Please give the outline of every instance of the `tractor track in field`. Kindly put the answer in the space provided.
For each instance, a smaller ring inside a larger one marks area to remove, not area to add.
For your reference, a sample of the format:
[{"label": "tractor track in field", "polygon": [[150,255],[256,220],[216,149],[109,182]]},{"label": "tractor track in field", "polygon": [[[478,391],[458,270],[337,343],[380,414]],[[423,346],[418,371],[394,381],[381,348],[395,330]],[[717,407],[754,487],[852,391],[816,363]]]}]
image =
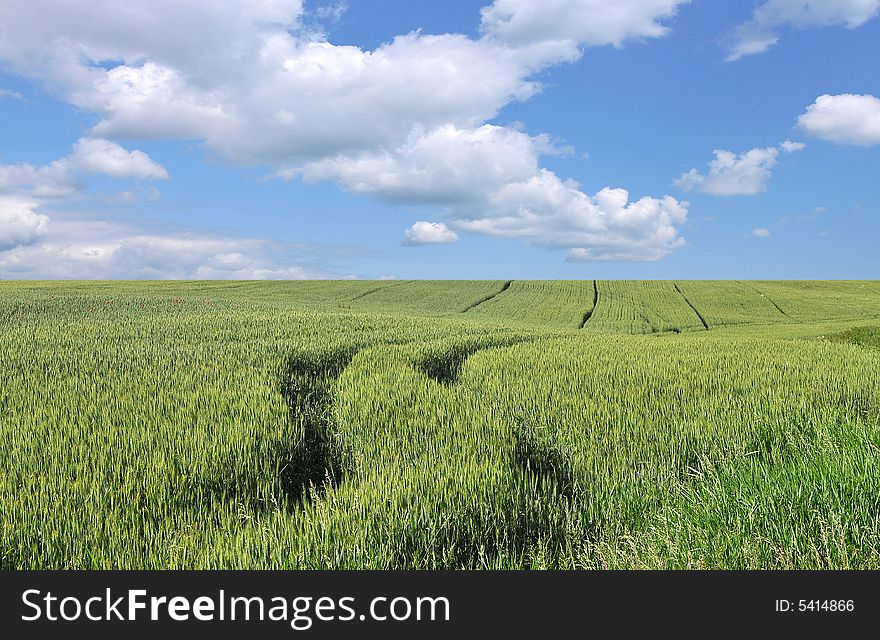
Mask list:
[{"label": "tractor track in field", "polygon": [[370,344],[354,344],[321,353],[291,353],[284,364],[280,380],[280,392],[288,408],[288,420],[291,425],[302,425],[299,438],[292,440],[286,437],[273,446],[279,464],[279,482],[289,508],[301,506],[315,495],[321,495],[344,479],[346,462],[333,438],[334,425],[332,417],[333,386],[359,352],[365,349],[412,342],[388,340]]},{"label": "tractor track in field", "polygon": [[[418,339],[380,341],[373,344],[352,345],[323,353],[293,353],[286,359],[280,381],[280,392],[288,408],[288,419],[291,425],[301,425],[302,430],[298,438],[292,441],[286,437],[273,444],[272,448],[280,469],[278,481],[289,508],[297,508],[345,479],[346,463],[333,435],[335,429],[332,414],[335,383],[361,351],[417,343]],[[464,340],[450,345],[448,349],[424,357],[415,364],[423,373],[436,382],[449,385],[458,383],[463,366],[472,355],[487,349],[508,347],[542,338],[517,335],[501,336],[486,340]]]},{"label": "tractor track in field", "polygon": [[598,302],[598,291],[597,280],[593,280],[593,289],[594,293],[593,298],[593,308],[585,313],[581,322],[578,329],[583,329],[587,323],[592,317],[595,312]]},{"label": "tractor track in field", "polygon": [[703,326],[706,331],[711,330],[706,320],[702,314],[698,310],[689,300],[682,291],[677,283],[672,283],[675,289],[682,297],[686,303],[693,311],[696,314]]},{"label": "tractor track in field", "polygon": [[276,447],[280,470],[278,480],[290,506],[302,505],[314,495],[321,494],[340,480],[344,473],[344,462],[332,436],[333,426],[331,410],[333,399],[332,386],[363,346],[353,346],[319,354],[292,354],[288,357],[281,380],[280,392],[288,407],[288,422],[293,425],[301,425],[300,437],[290,441],[286,439]]},{"label": "tractor track in field", "polygon": [[376,287],[368,290],[360,294],[349,300],[349,303],[354,302],[370,295],[379,291],[409,283],[409,281],[403,280],[404,281],[395,282],[382,285]]},{"label": "tractor track in field", "polygon": [[500,290],[477,301],[464,308],[460,313],[466,313],[479,306],[496,298],[508,290],[512,284],[514,280],[507,280]]},{"label": "tractor track in field", "polygon": [[[297,353],[289,357],[282,382],[282,394],[287,402],[292,423],[303,425],[304,432],[298,440],[279,451],[280,481],[288,510],[302,509],[309,502],[322,499],[342,483],[360,483],[358,473],[350,474],[344,445],[334,438],[337,426],[334,420],[335,384],[358,355],[365,350],[418,343],[417,339],[348,346],[323,353]],[[506,496],[492,518],[506,520],[504,543],[521,553],[539,541],[561,549],[564,545],[561,522],[548,521],[544,511],[534,506],[539,500],[569,504],[575,499],[578,486],[571,457],[547,433],[528,420],[515,418],[512,441],[502,446],[507,473],[522,479],[515,484],[523,490],[514,496]],[[449,385],[461,384],[461,371],[470,357],[482,351],[545,340],[547,336],[503,335],[486,338],[465,338],[437,351],[413,360],[403,353],[400,366],[413,365],[438,383]],[[456,566],[467,567],[478,566],[485,548],[486,538],[461,531],[454,540]],[[427,538],[420,528],[406,533],[415,545],[431,544],[442,550],[443,542]],[[404,564],[408,557],[402,556],[397,564]]]},{"label": "tractor track in field", "polygon": [[750,289],[764,298],[774,306],[781,314],[787,318],[789,317],[788,315],[775,301],[752,285],[741,281],[736,281],[740,284]]},{"label": "tractor track in field", "polygon": [[444,384],[453,384],[459,382],[462,369],[469,358],[479,352],[491,349],[511,347],[519,344],[536,342],[547,338],[536,336],[530,336],[510,335],[484,341],[463,341],[453,344],[447,350],[424,357],[418,364],[419,369],[431,379]]}]

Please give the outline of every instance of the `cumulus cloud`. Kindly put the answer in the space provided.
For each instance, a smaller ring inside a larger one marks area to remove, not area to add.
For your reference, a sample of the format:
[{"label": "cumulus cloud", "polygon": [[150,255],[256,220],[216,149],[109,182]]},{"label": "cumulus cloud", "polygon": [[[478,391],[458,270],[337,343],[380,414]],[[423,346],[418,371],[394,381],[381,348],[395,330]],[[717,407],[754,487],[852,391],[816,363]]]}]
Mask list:
[{"label": "cumulus cloud", "polygon": [[152,179],[168,179],[169,175],[163,167],[152,160],[147,154],[138,150],[128,151],[117,144],[103,139],[82,138],[75,144],[73,152],[67,159],[73,170],[93,174],[102,174],[117,178],[134,178],[143,180]]},{"label": "cumulus cloud", "polygon": [[60,6],[50,0],[6,0],[0,7],[0,23],[6,26],[0,45],[0,56],[17,72],[40,79],[62,93],[77,106],[100,116],[93,135],[112,138],[193,138],[206,140],[210,148],[236,162],[257,163],[316,157],[405,140],[415,125],[429,130],[448,123],[463,127],[478,125],[493,117],[508,102],[529,97],[541,88],[530,76],[549,65],[578,58],[580,45],[623,44],[626,40],[659,37],[668,31],[663,22],[688,0],[620,0],[612,11],[601,0],[555,0],[540,4],[523,0],[500,0],[483,10],[481,39],[457,34],[434,35],[415,33],[401,35],[371,51],[352,46],[337,46],[301,27],[302,2],[231,0],[218,7],[211,3],[162,1],[144,4],[120,3],[109,0],[71,0]]},{"label": "cumulus cloud", "polygon": [[575,182],[562,180],[551,171],[544,169],[528,180],[507,185],[491,195],[482,215],[455,220],[455,226],[463,230],[511,238],[521,238],[538,245],[558,249],[569,249],[569,260],[629,260],[634,261],[657,260],[684,243],[676,228],[687,221],[688,204],[666,195],[663,199],[646,197],[630,202],[628,190],[605,188],[593,197],[583,192]]},{"label": "cumulus cloud", "polygon": [[[629,204],[627,190],[606,188],[594,197],[582,192],[575,182],[562,180],[553,172],[540,167],[540,155],[557,152],[546,139],[490,124],[470,130],[449,126],[411,136],[404,145],[377,153],[331,158],[286,171],[285,178],[301,174],[308,180],[331,180],[353,192],[371,195],[387,201],[444,205],[451,226],[462,231],[522,239],[530,243],[556,249],[583,249],[580,259],[656,260],[683,244],[675,226],[686,222],[688,204],[670,198],[645,198]],[[414,235],[411,239],[409,229],[404,243],[418,244]],[[418,223],[420,231],[427,231],[426,223]]]},{"label": "cumulus cloud", "polygon": [[817,98],[798,119],[799,127],[817,137],[839,143],[866,146],[880,144],[880,99],[872,95],[856,95],[852,94],[830,95],[826,94]]},{"label": "cumulus cloud", "polygon": [[417,33],[401,35],[371,51],[332,44],[319,35],[303,31],[298,21],[303,9],[300,2],[231,0],[219,8],[210,3],[182,3],[166,0],[137,6],[105,0],[72,0],[60,6],[49,0],[8,0],[0,5],[0,24],[7,26],[0,44],[0,56],[16,72],[43,80],[74,104],[99,116],[93,135],[111,138],[190,138],[206,140],[209,148],[238,163],[269,163],[298,161],[404,143],[415,127],[430,130],[449,124],[462,128],[480,126],[512,100],[526,99],[541,89],[531,76],[546,66],[579,57],[581,45],[611,43],[619,45],[628,39],[660,36],[666,31],[659,21],[671,16],[683,0],[625,0],[613,11],[597,0],[557,0],[541,8],[541,28],[524,40],[518,33],[535,19],[536,3],[498,0],[483,13],[484,37],[475,39],[459,34],[432,35]]},{"label": "cumulus cloud", "polygon": [[37,202],[17,198],[4,196],[0,196],[0,252],[19,246],[28,246],[47,233],[49,220],[48,216],[36,212]]},{"label": "cumulus cloud", "polygon": [[230,109],[222,104],[211,94],[189,84],[178,70],[151,62],[146,62],[136,66],[120,65],[103,73],[93,72],[91,84],[70,93],[70,99],[76,106],[98,114],[103,117],[92,130],[98,136],[148,139],[171,138],[209,138],[225,127],[232,129],[235,125]]},{"label": "cumulus cloud", "polygon": [[769,229],[759,227],[752,230],[752,236],[759,238],[767,238],[771,237],[771,233]]},{"label": "cumulus cloud", "polygon": [[170,178],[166,170],[141,151],[128,151],[115,143],[101,139],[82,138],[75,145],[72,153],[66,157],[38,167],[28,163],[20,163],[12,165],[0,165],[0,192],[27,192],[39,198],[62,198],[70,195],[81,187],[77,176],[85,174],[104,174],[115,178],[164,179]]},{"label": "cumulus cloud", "polygon": [[803,150],[805,149],[807,145],[803,143],[786,140],[779,145],[780,149],[786,153],[792,153]]},{"label": "cumulus cloud", "polygon": [[24,100],[23,95],[19,92],[7,89],[0,88],[0,100],[7,98],[10,98],[18,100]]},{"label": "cumulus cloud", "polygon": [[686,191],[698,191],[715,196],[753,195],[765,192],[773,169],[777,164],[780,149],[786,153],[793,153],[807,147],[804,143],[785,141],[777,147],[756,148],[740,154],[725,150],[717,149],[713,152],[715,157],[709,164],[709,171],[704,175],[694,168],[677,179],[673,185]]},{"label": "cumulus cloud", "polygon": [[[320,157],[328,153],[352,151],[405,140],[414,126],[431,128],[445,124],[472,126],[492,117],[508,102],[532,96],[540,87],[527,77],[546,65],[577,56],[577,52],[534,48],[518,49],[484,39],[475,40],[462,35],[403,34],[369,52],[353,46],[337,46],[296,30],[296,23],[246,22],[238,15],[247,2],[228,2],[221,11],[209,3],[169,3],[167,15],[160,8],[130,10],[130,6],[107,2],[101,11],[90,5],[82,16],[100,15],[101,30],[82,17],[68,16],[65,24],[34,19],[38,8],[21,0],[11,0],[0,7],[0,20],[14,35],[0,43],[0,53],[18,72],[39,78],[59,90],[75,105],[99,116],[93,135],[112,138],[189,138],[205,140],[210,149],[237,163],[271,163]],[[115,60],[107,69],[89,61]],[[90,2],[67,2],[64,9]]]},{"label": "cumulus cloud", "polygon": [[544,137],[534,137],[512,129],[490,124],[467,130],[447,124],[432,131],[413,131],[403,144],[376,152],[331,157],[279,172],[284,177],[302,176],[308,181],[327,180],[336,182],[351,192],[375,196],[386,201],[443,204],[467,202],[484,197],[507,184],[528,179],[538,172],[538,155],[553,148]]},{"label": "cumulus cloud", "polygon": [[736,29],[734,37],[735,40],[727,60],[733,61],[746,56],[765,52],[779,41],[779,33],[782,28],[804,29],[816,27],[838,26],[855,29],[874,17],[880,12],[880,0],[768,0],[755,9],[750,20]]},{"label": "cumulus cloud", "polygon": [[545,0],[539,3],[532,0],[496,0],[493,4],[482,9],[482,28],[483,32],[501,41],[518,46],[540,42],[566,42],[594,46],[609,45],[620,46],[625,41],[631,39],[661,37],[669,31],[663,21],[674,16],[678,8],[691,0],[617,0],[612,8],[606,0]]},{"label": "cumulus cloud", "polygon": [[458,241],[458,235],[445,224],[423,221],[419,221],[414,224],[404,232],[403,244],[406,246],[417,246],[431,244],[448,244]]},{"label": "cumulus cloud", "polygon": [[[335,45],[305,25],[301,2],[281,0],[182,3],[171,0],[145,4],[95,0],[71,0],[60,5],[50,0],[7,0],[0,5],[0,23],[6,28],[0,42],[0,58],[10,70],[39,80],[74,105],[97,118],[89,137],[105,140],[172,138],[203,140],[208,150],[234,164],[268,165],[279,176],[331,181],[350,191],[394,202],[439,205],[449,227],[518,238],[546,246],[582,250],[577,259],[657,259],[682,243],[675,226],[684,222],[688,206],[671,198],[645,198],[605,209],[598,203],[626,190],[607,189],[592,197],[540,166],[539,157],[554,151],[546,138],[487,124],[509,102],[528,99],[542,89],[535,74],[548,66],[578,59],[583,46],[612,45],[664,36],[670,20],[687,0],[622,0],[612,9],[598,0],[550,0],[541,4],[519,0],[497,0],[482,11],[481,35],[408,33],[372,49]],[[80,153],[80,166],[159,179],[164,171],[138,152],[105,152],[100,162],[89,158],[90,145]],[[529,197],[528,203],[514,202],[516,192]]]},{"label": "cumulus cloud", "polygon": [[685,191],[697,190],[707,194],[724,196],[735,195],[753,195],[766,191],[766,183],[771,176],[771,170],[777,163],[778,149],[771,147],[767,148],[756,148],[739,155],[728,150],[714,150],[715,159],[709,163],[709,170],[706,175],[700,174],[697,169],[692,169],[680,177],[674,184]]}]

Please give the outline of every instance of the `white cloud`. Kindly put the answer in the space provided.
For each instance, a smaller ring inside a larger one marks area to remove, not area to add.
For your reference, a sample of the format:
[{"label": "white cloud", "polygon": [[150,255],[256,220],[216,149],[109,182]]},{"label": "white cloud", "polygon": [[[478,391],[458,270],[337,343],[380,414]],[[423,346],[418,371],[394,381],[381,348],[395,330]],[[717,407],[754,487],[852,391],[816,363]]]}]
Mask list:
[{"label": "white cloud", "polygon": [[166,170],[141,151],[128,151],[117,144],[106,140],[82,138],[75,145],[72,153],[68,156],[39,167],[26,163],[11,165],[0,165],[0,192],[27,192],[39,198],[61,198],[69,196],[81,187],[77,177],[84,174],[102,174],[116,178],[161,179],[170,178]]},{"label": "white cloud", "polygon": [[523,41],[521,25],[532,22],[537,3],[499,0],[482,15],[486,37],[475,39],[460,34],[428,35],[417,33],[401,35],[371,51],[352,46],[336,46],[314,33],[303,32],[297,20],[302,11],[301,2],[231,0],[218,7],[210,3],[183,3],[165,0],[145,5],[99,0],[71,0],[60,6],[49,0],[7,0],[0,5],[0,23],[7,27],[0,45],[0,56],[17,72],[42,80],[77,106],[99,116],[92,135],[107,138],[189,138],[206,140],[208,148],[237,163],[292,163],[345,154],[354,155],[404,143],[415,128],[428,131],[447,125],[463,128],[479,127],[512,100],[526,99],[541,89],[531,76],[549,65],[578,58],[580,44],[622,44],[626,39],[661,36],[667,29],[657,22],[672,15],[683,0],[624,0],[613,10],[597,0],[555,0],[540,11],[540,29]]},{"label": "white cloud", "polygon": [[825,94],[817,98],[798,119],[799,127],[817,137],[839,143],[867,146],[880,144],[880,99],[872,95],[856,95],[852,94],[830,95]]},{"label": "white cloud", "polygon": [[[554,172],[540,168],[539,158],[542,153],[556,153],[547,140],[507,128],[485,125],[474,129],[460,129],[449,126],[410,137],[404,145],[372,155],[331,158],[282,173],[286,178],[301,174],[308,180],[331,180],[353,192],[375,196],[387,201],[443,205],[452,226],[469,232],[523,239],[531,243],[557,249],[590,249],[590,259],[657,260],[682,244],[675,226],[686,221],[687,205],[672,198],[647,198],[628,204],[628,193],[621,189],[606,189],[593,197],[583,193],[575,182],[561,180]],[[417,243],[408,234],[405,243]]]},{"label": "white cloud", "polygon": [[786,140],[782,142],[779,146],[781,150],[787,153],[791,153],[803,150],[805,149],[807,145],[803,143]]},{"label": "white cloud", "polygon": [[225,237],[189,229],[181,229],[171,232],[157,232],[126,224],[89,219],[75,219],[60,214],[54,215],[49,228],[47,215],[25,216],[22,233],[7,240],[8,224],[2,199],[0,199],[0,273],[6,278],[26,279],[63,278],[106,279],[128,278],[141,279],[292,279],[340,277],[331,270],[294,261],[290,258],[291,248],[264,239]]},{"label": "white cloud", "polygon": [[70,101],[77,106],[98,114],[103,117],[93,129],[93,133],[99,136],[149,139],[166,138],[208,138],[224,128],[233,129],[235,123],[229,109],[209,93],[189,85],[180,72],[175,69],[150,62],[135,66],[121,65],[103,73],[93,72],[92,84],[71,93]]},{"label": "white cloud", "polygon": [[[5,0],[0,6],[4,35],[0,40],[0,59],[13,71],[39,80],[77,107],[97,116],[91,138],[110,139],[184,138],[204,141],[207,149],[235,164],[266,164],[282,176],[335,182],[350,191],[396,202],[442,205],[447,222],[472,231],[523,238],[536,244],[584,251],[576,255],[593,259],[657,259],[681,244],[676,227],[686,219],[687,205],[672,198],[645,198],[628,204],[626,191],[607,189],[592,197],[540,167],[539,156],[553,151],[546,138],[486,124],[510,101],[525,100],[542,89],[534,75],[548,66],[578,59],[581,46],[610,45],[663,36],[676,10],[688,0],[620,0],[613,8],[601,0],[496,1],[482,12],[481,36],[405,34],[372,50],[335,45],[303,27],[301,2],[280,0],[185,3],[169,0],[146,4],[96,0]],[[137,153],[105,149],[99,162],[84,151],[79,166],[156,178],[165,171]],[[624,194],[622,205],[603,207],[610,194]],[[514,201],[517,192],[530,198],[525,204]]]},{"label": "white cloud", "polygon": [[505,237],[521,238],[538,245],[556,249],[568,249],[571,260],[630,260],[634,261],[657,260],[684,244],[676,227],[686,223],[688,204],[667,196],[661,199],[646,197],[630,203],[627,190],[605,188],[593,197],[582,192],[576,183],[559,179],[553,172],[544,169],[527,181],[507,185],[490,196],[485,210],[481,215],[455,220],[455,226],[463,230]]},{"label": "white cloud", "polygon": [[678,8],[691,0],[618,0],[611,5],[607,0],[545,0],[538,2],[531,0],[496,0],[492,5],[482,9],[482,32],[507,43],[518,46],[540,42],[568,42],[593,46],[610,45],[619,46],[625,41],[631,39],[661,37],[669,31],[662,21],[674,16]]},{"label": "white cloud", "polygon": [[778,42],[780,28],[787,27],[798,29],[805,29],[815,27],[840,26],[855,29],[877,15],[880,10],[880,0],[768,0],[754,10],[751,20],[738,27],[735,32],[735,41],[727,60],[733,61],[746,56],[765,52]]},{"label": "white cloud", "polygon": [[18,246],[29,245],[48,232],[49,217],[36,212],[37,203],[29,200],[4,196],[0,196],[0,252]]},{"label": "white cloud", "polygon": [[437,223],[422,221],[418,221],[409,228],[405,230],[403,244],[406,246],[415,246],[431,244],[448,244],[458,241],[458,235],[443,223]]},{"label": "white cloud", "polygon": [[759,227],[752,230],[752,236],[759,238],[767,238],[771,237],[771,233],[768,229]]},{"label": "white cloud", "polygon": [[7,192],[28,192],[33,196],[44,198],[58,198],[71,195],[79,188],[79,184],[71,173],[69,163],[63,160],[59,160],[43,166],[36,167],[28,163],[20,163],[12,165],[0,165],[0,193]]},{"label": "white cloud", "polygon": [[[50,0],[5,0],[0,7],[0,24],[7,26],[0,44],[0,55],[14,62],[17,70],[30,70],[47,62],[54,66],[64,57],[76,53],[86,60],[102,61],[135,59],[145,57],[201,69],[206,74],[219,71],[230,55],[248,56],[260,45],[257,29],[278,31],[295,27],[302,8],[301,0],[230,0],[220,3],[161,0],[121,3],[115,0],[70,0],[60,3]],[[36,50],[55,54],[54,61],[27,59]],[[242,46],[234,53],[227,50],[231,42]]]},{"label": "white cloud", "polygon": [[[576,57],[577,51],[556,52],[539,47],[517,49],[484,39],[475,40],[462,35],[402,35],[370,52],[353,46],[339,46],[273,25],[251,24],[245,30],[218,21],[240,22],[204,2],[203,15],[180,40],[191,43],[184,47],[170,37],[154,40],[132,34],[143,26],[129,24],[133,16],[109,6],[102,20],[119,24],[115,29],[97,30],[75,18],[66,27],[63,40],[53,40],[49,26],[25,24],[5,52],[0,43],[0,57],[12,59],[14,67],[59,89],[73,104],[100,117],[92,134],[110,138],[189,138],[206,140],[209,149],[237,163],[271,163],[323,157],[327,153],[352,152],[404,141],[414,127],[433,128],[446,124],[473,127],[494,116],[507,103],[532,96],[541,87],[527,77],[548,64]],[[0,21],[13,29],[35,10],[22,0],[9,0],[0,9]],[[124,62],[109,70],[80,62],[90,52],[93,60],[111,59]],[[229,30],[229,41],[218,42],[213,29]],[[156,25],[155,32],[179,31],[178,25]],[[95,15],[91,6],[84,14]]]},{"label": "white cloud", "polygon": [[351,156],[344,155],[327,158],[280,172],[283,177],[303,176],[307,181],[328,180],[336,182],[351,192],[375,196],[386,201],[445,204],[467,202],[484,197],[507,184],[528,179],[537,173],[539,152],[553,151],[544,137],[533,137],[513,129],[491,125],[468,129],[446,125],[427,132],[413,131],[403,144],[382,151]]},{"label": "white cloud", "polygon": [[103,139],[82,138],[75,144],[73,152],[68,159],[74,169],[85,173],[106,175],[117,178],[158,179],[168,179],[169,175],[165,169],[154,161],[146,154],[138,150],[128,151],[117,144]]},{"label": "white cloud", "polygon": [[710,163],[708,173],[704,175],[694,168],[677,179],[673,185],[686,191],[696,190],[707,194],[719,196],[746,195],[755,195],[766,191],[768,182],[777,163],[780,149],[787,153],[792,153],[807,148],[805,144],[789,141],[785,141],[777,147],[755,148],[740,155],[730,151],[717,149],[713,152],[715,157]]},{"label": "white cloud", "polygon": [[709,164],[709,172],[704,176],[694,168],[680,177],[674,184],[685,191],[697,190],[707,194],[723,196],[738,195],[753,195],[766,191],[766,183],[771,175],[771,169],[777,164],[778,149],[771,147],[753,149],[740,155],[726,150],[714,150],[715,159]]}]

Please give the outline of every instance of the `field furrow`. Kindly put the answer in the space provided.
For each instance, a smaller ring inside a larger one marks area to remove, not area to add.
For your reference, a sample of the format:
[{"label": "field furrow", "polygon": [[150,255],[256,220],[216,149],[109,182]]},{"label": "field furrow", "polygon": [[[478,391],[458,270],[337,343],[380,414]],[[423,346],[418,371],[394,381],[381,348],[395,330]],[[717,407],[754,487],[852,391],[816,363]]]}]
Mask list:
[{"label": "field furrow", "polygon": [[597,295],[601,300],[592,314],[587,327],[590,331],[609,333],[648,334],[653,333],[679,332],[702,329],[700,320],[674,283],[663,281],[599,281],[597,285]]},{"label": "field furrow", "polygon": [[782,315],[778,307],[753,289],[739,282],[729,281],[708,282],[688,281],[681,281],[676,284],[691,305],[698,309],[708,328],[744,324],[756,324],[785,322],[789,319]]},{"label": "field furrow", "polygon": [[694,313],[698,318],[703,326],[708,332],[709,326],[707,322],[703,316],[699,311],[687,298],[681,290],[679,286],[676,283],[674,286],[677,292],[681,294],[686,304],[692,309]]},{"label": "field furrow", "polygon": [[581,322],[578,328],[583,329],[594,313],[598,304],[598,285],[596,280],[593,280],[593,300],[591,308],[585,313]]},{"label": "field furrow", "polygon": [[462,313],[467,309],[491,297],[504,286],[505,281],[405,281],[389,286],[382,287],[352,302],[352,308],[367,311],[399,314],[404,313],[416,315],[445,315]]},{"label": "field furrow", "polygon": [[490,301],[507,291],[510,287],[513,281],[506,281],[501,289],[467,306],[462,312],[466,313],[472,310],[480,305]]},{"label": "field furrow", "polygon": [[594,288],[590,281],[516,281],[512,282],[503,294],[486,301],[468,312],[469,317],[502,322],[508,322],[543,327],[578,329],[583,319],[585,310],[593,308]]}]

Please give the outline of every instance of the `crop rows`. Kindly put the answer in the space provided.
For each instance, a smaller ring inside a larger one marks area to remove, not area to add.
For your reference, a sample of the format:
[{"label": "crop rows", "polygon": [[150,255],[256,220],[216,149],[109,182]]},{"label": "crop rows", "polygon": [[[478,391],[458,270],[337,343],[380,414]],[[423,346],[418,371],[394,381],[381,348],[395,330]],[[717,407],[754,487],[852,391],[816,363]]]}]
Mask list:
[{"label": "crop rows", "polygon": [[[870,324],[880,292],[870,283],[819,286],[820,295],[851,300],[846,322],[827,320],[816,311],[814,292],[804,283],[549,282],[475,283],[29,283],[0,285],[0,568],[503,568],[704,567],[880,568],[880,468],[880,352]],[[841,338],[816,340],[839,327]],[[821,324],[798,324],[799,313]]]},{"label": "crop rows", "polygon": [[579,328],[584,321],[584,317],[592,312],[595,294],[593,281],[513,281],[505,291],[468,311],[468,317],[489,319],[556,328]]},{"label": "crop rows", "polygon": [[598,286],[598,303],[585,328],[593,331],[613,333],[643,334],[697,330],[704,328],[698,315],[690,306],[675,283],[663,281],[599,281]]},{"label": "crop rows", "polygon": [[504,285],[504,281],[402,281],[389,283],[367,294],[352,301],[352,308],[398,314],[443,315],[462,313],[473,306],[499,292]]},{"label": "crop rows", "polygon": [[875,318],[880,316],[880,307],[877,300],[880,295],[880,283],[863,281],[859,282],[755,282],[749,284],[770,299],[791,318],[800,321],[817,321],[833,319],[844,319]]},{"label": "crop rows", "polygon": [[676,284],[683,294],[694,308],[698,310],[710,328],[729,325],[774,323],[788,321],[787,315],[766,296],[749,284],[732,281],[684,281]]}]

